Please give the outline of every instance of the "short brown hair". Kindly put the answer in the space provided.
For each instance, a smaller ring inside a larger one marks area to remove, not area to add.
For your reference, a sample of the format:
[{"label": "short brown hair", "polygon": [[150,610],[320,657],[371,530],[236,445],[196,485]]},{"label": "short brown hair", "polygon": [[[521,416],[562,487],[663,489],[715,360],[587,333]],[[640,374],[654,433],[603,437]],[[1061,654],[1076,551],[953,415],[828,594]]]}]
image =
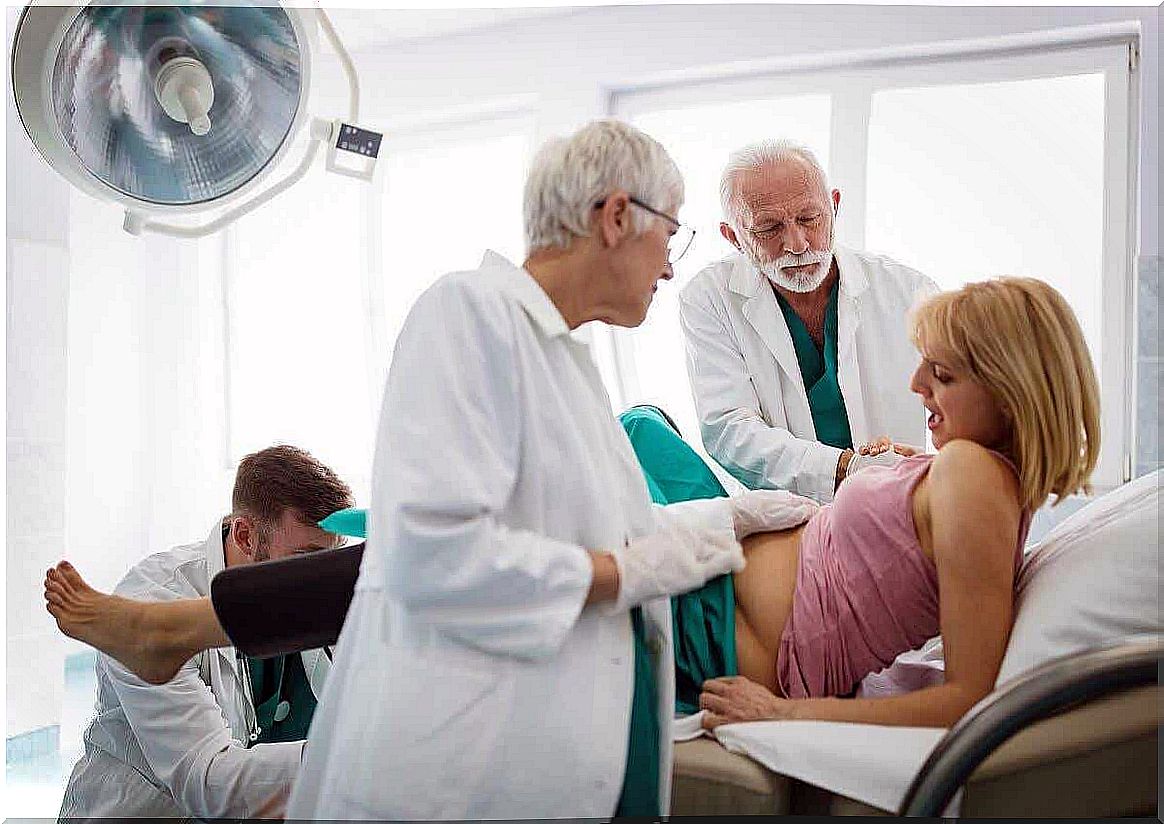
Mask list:
[{"label": "short brown hair", "polygon": [[1046,282],[1026,277],[1002,277],[966,285],[960,290],[935,294],[912,313],[912,338],[925,357],[937,353],[968,372],[996,398],[1011,427],[1009,452],[1018,469],[1021,503],[1026,509],[1037,509],[1053,493],[1057,503],[1077,490],[1089,491],[1088,479],[1097,462],[1100,445],[1099,392],[1093,366],[1079,323],[1065,299]]},{"label": "short brown hair", "polygon": [[306,451],[293,446],[279,444],[245,456],[238,466],[232,497],[233,515],[248,514],[259,522],[260,534],[269,536],[269,529],[277,523],[287,509],[293,509],[305,523],[314,524],[338,510],[351,507],[354,501],[350,487],[331,470]]}]

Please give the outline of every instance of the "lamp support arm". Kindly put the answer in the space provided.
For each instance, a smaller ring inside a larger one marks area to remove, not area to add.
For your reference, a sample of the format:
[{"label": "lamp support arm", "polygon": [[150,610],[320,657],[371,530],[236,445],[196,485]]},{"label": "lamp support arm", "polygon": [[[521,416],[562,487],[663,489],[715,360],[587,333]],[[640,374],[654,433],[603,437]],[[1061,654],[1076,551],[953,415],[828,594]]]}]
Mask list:
[{"label": "lamp support arm", "polygon": [[348,122],[353,124],[359,122],[359,101],[360,93],[358,77],[350,55],[344,46],[326,12],[317,3],[317,9],[319,22],[328,40],[334,49],[340,61],[348,80],[349,90],[349,111]]}]

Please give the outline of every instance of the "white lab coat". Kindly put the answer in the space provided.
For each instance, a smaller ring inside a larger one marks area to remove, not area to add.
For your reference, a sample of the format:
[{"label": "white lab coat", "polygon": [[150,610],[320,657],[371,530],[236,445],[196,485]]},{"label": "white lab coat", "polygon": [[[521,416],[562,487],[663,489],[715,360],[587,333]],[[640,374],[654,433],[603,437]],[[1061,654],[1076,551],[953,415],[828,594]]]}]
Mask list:
[{"label": "white lab coat", "polygon": [[[790,333],[769,281],[739,252],[705,268],[681,291],[679,312],[686,340],[688,370],[706,452],[748,488],[782,488],[827,503],[833,498],[836,469],[841,450],[817,441],[808,399]],[[925,411],[918,397],[909,390],[909,381],[920,357],[909,338],[907,315],[914,302],[938,289],[929,277],[885,257],[839,248],[835,257],[839,270],[838,317],[838,379],[855,445],[886,434],[897,442],[925,446]]]},{"label": "white lab coat", "polygon": [[[84,735],[85,751],[73,771],[63,797],[61,819],[159,817],[250,817],[259,814],[280,814],[300,763],[303,742],[260,744],[247,749],[242,742],[258,738],[259,730],[244,668],[239,665],[234,647],[203,651],[185,664],[174,679],[163,685],[146,684],[109,656],[97,654],[97,713]],[[221,520],[216,522],[205,542],[183,546],[149,556],[131,568],[114,591],[119,595],[151,602],[208,596],[210,579],[225,567]],[[313,688],[320,693],[328,659],[319,650],[303,653],[303,663]]]},{"label": "white lab coat", "polygon": [[[561,314],[529,273],[490,251],[478,270],[445,276],[416,302],[399,337],[388,379],[375,455],[368,549],[287,815],[296,819],[519,819],[561,817],[605,818],[614,814],[624,775],[633,682],[633,641],[629,612],[583,606],[593,574],[586,549],[610,549],[658,528],[656,518],[675,517],[653,506],[633,450],[616,420],[587,346],[570,335]],[[643,607],[658,693],[661,810],[669,809],[674,681],[668,599],[658,599]]]}]

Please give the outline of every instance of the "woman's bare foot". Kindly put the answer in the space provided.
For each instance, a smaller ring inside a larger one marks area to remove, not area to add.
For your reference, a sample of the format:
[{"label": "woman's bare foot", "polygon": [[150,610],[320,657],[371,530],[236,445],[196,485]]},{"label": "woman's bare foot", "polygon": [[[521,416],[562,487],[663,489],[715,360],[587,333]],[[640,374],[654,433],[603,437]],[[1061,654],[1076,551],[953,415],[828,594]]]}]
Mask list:
[{"label": "woman's bare foot", "polygon": [[45,587],[46,608],[54,617],[60,630],[68,636],[83,641],[119,661],[136,675],[151,684],[161,684],[171,680],[189,656],[182,651],[168,647],[164,635],[152,620],[151,608],[163,605],[136,601],[100,592],[89,586],[70,563],[63,561],[46,572]]}]

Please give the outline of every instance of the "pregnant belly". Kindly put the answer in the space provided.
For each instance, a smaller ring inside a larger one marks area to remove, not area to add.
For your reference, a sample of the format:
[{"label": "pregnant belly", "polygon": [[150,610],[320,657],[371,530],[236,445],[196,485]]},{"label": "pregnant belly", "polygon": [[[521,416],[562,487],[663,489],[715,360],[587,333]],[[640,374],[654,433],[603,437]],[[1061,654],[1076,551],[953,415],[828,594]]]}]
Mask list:
[{"label": "pregnant belly", "polygon": [[747,563],[743,570],[733,575],[736,607],[735,621],[737,658],[741,674],[776,691],[776,663],[781,635],[791,610],[797,573],[801,535],[805,529],[803,525],[794,529],[751,536],[742,542]]}]

